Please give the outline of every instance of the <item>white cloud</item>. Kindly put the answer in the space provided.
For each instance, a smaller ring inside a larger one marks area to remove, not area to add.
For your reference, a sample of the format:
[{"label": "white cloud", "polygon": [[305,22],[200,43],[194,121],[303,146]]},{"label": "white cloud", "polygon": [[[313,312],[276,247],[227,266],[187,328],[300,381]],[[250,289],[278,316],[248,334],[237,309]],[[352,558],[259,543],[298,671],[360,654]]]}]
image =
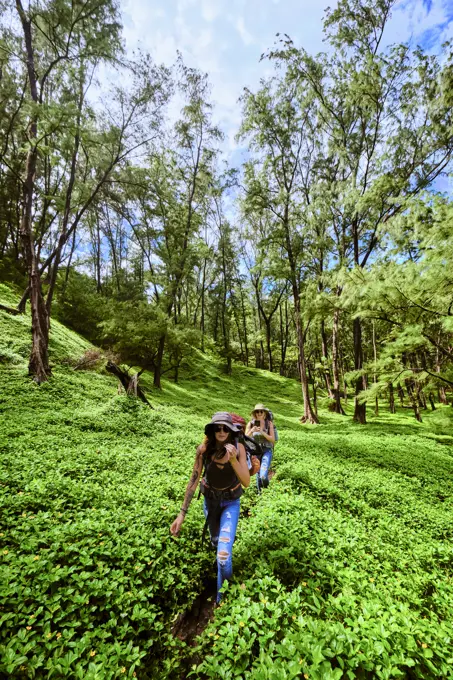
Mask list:
[{"label": "white cloud", "polygon": [[171,65],[175,61],[177,52],[179,45],[174,35],[168,34],[160,30],[155,33],[155,38],[153,41],[152,45],[149,45],[151,53],[156,63],[163,63],[167,65]]},{"label": "white cloud", "polygon": [[177,8],[178,14],[182,13],[187,9],[194,6],[196,4],[197,0],[178,0],[177,4]]},{"label": "white cloud", "polygon": [[219,0],[202,0],[201,5],[201,13],[202,17],[206,22],[211,23],[218,17],[221,12],[221,9]]},{"label": "white cloud", "polygon": [[[186,63],[208,73],[212,87],[212,98],[215,103],[214,119],[221,126],[227,137],[224,148],[227,156],[237,148],[234,138],[240,124],[241,106],[237,102],[245,85],[254,90],[259,86],[259,79],[273,73],[273,65],[266,60],[259,62],[260,54],[273,46],[276,33],[288,33],[297,45],[303,46],[312,55],[327,48],[323,41],[322,25],[325,6],[336,7],[336,0],[242,0],[152,0],[121,0],[124,16],[124,33],[129,50],[139,43],[152,54],[157,62],[174,63],[177,49],[181,52]],[[447,24],[449,0],[433,0],[430,12],[422,0],[399,0],[385,34],[385,45],[411,39],[415,43],[430,30],[436,46],[452,35],[453,23]],[[177,115],[173,106],[170,117]]]},{"label": "white cloud", "polygon": [[213,40],[213,34],[211,29],[204,29],[200,32],[199,36],[198,41],[197,41],[201,49],[204,49],[208,47],[212,44]]},{"label": "white cloud", "polygon": [[399,3],[392,14],[392,18],[386,28],[385,35],[385,42],[387,45],[409,41],[414,44],[418,43],[423,34],[430,30],[434,29],[447,21],[447,16],[446,5],[440,0],[434,0],[430,12],[422,0],[406,0]]},{"label": "white cloud", "polygon": [[239,33],[244,44],[247,46],[253,43],[254,39],[245,26],[245,21],[243,16],[241,16],[236,19],[235,25],[238,32]]}]

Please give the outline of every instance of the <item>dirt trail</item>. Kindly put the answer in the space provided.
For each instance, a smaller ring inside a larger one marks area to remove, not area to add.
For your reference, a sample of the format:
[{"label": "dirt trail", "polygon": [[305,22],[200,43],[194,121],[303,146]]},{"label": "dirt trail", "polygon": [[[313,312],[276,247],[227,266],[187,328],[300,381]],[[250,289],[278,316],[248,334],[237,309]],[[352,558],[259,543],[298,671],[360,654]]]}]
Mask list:
[{"label": "dirt trail", "polygon": [[181,614],[172,629],[173,635],[183,641],[190,645],[194,646],[196,637],[200,635],[213,617],[216,594],[216,580],[214,576],[206,580],[204,589],[196,599],[191,609]]}]

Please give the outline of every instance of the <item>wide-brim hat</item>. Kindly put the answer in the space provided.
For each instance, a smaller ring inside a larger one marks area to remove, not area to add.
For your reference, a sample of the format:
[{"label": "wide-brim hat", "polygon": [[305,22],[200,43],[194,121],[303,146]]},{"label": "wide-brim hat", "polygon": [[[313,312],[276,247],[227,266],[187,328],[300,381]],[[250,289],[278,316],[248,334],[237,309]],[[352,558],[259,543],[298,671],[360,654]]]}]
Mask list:
[{"label": "wide-brim hat", "polygon": [[206,435],[217,425],[223,425],[229,428],[231,432],[235,433],[239,432],[241,428],[234,423],[232,417],[229,413],[225,412],[216,412],[212,417],[211,422],[206,425],[204,430]]},{"label": "wide-brim hat", "polygon": [[256,411],[264,411],[267,415],[269,418],[269,409],[264,405],[260,403],[258,405],[257,403],[251,413],[251,415],[254,415]]}]

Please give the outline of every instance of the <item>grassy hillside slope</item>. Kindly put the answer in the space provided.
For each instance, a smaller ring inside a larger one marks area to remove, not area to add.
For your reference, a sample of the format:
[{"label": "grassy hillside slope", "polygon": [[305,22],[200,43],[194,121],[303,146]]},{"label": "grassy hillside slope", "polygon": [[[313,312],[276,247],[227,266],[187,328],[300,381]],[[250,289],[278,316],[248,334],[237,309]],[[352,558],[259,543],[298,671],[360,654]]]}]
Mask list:
[{"label": "grassy hillside slope", "polygon": [[[51,355],[54,378],[39,388],[25,376],[29,343],[29,317],[13,317],[0,310],[0,533],[3,587],[0,592],[0,676],[11,678],[239,678],[261,680],[368,678],[452,678],[453,553],[452,538],[453,409],[445,407],[424,415],[425,423],[416,423],[408,411],[372,419],[367,427],[356,426],[347,418],[321,412],[320,427],[301,426],[300,386],[277,375],[237,366],[231,379],[223,375],[215,362],[201,355],[178,385],[166,381],[162,392],[152,391],[150,376],[143,376],[154,411],[117,393],[116,379],[99,371],[75,371],[71,366],[90,344],[53,321]],[[258,400],[274,409],[280,434],[275,457],[276,474],[268,491],[258,498],[252,485],[245,495],[235,551],[235,576],[224,601],[193,650],[172,636],[171,627],[180,612],[190,607],[213,568],[213,554],[199,544],[203,523],[201,501],[194,500],[179,540],[170,537],[169,526],[179,508],[202,427],[215,410],[228,409],[246,415]],[[15,304],[14,294],[0,285],[0,303]]]}]

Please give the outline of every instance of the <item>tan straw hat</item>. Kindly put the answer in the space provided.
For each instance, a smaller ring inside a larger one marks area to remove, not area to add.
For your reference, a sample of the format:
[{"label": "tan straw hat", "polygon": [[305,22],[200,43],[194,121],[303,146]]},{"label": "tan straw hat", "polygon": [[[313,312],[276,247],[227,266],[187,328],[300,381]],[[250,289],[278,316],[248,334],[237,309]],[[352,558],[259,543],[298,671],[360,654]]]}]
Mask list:
[{"label": "tan straw hat", "polygon": [[254,415],[257,411],[264,411],[267,415],[268,418],[269,416],[269,410],[263,404],[259,403],[260,404],[256,404],[250,415]]}]

